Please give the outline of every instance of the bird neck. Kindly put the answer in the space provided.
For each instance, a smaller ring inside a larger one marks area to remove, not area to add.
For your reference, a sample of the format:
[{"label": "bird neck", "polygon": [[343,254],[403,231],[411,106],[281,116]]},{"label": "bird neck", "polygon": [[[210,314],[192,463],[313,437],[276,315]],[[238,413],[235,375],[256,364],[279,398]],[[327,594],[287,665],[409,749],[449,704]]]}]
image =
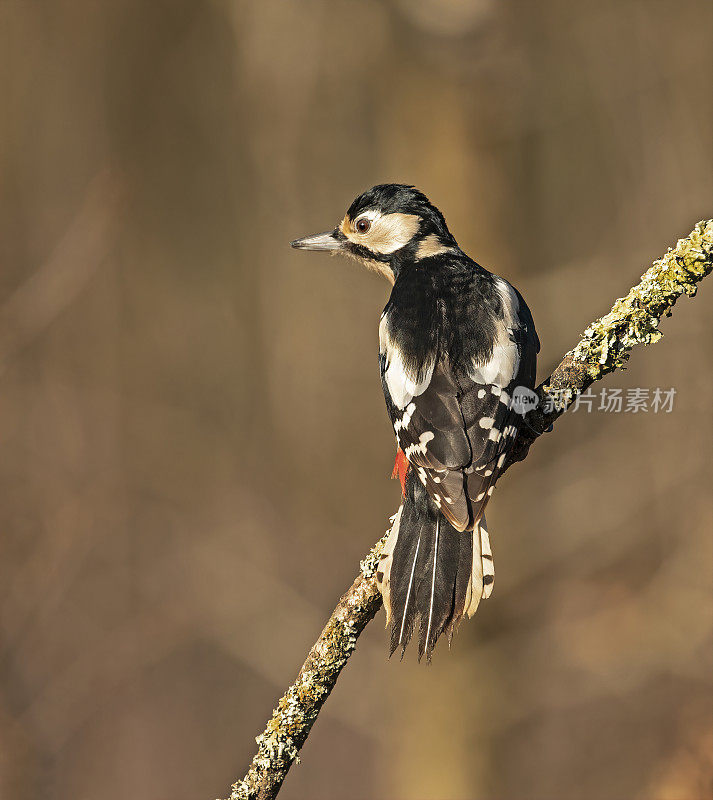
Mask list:
[{"label": "bird neck", "polygon": [[391,256],[389,263],[390,268],[393,273],[395,281],[414,270],[430,269],[456,256],[464,256],[450,232],[442,233],[429,232],[416,237],[410,242]]}]

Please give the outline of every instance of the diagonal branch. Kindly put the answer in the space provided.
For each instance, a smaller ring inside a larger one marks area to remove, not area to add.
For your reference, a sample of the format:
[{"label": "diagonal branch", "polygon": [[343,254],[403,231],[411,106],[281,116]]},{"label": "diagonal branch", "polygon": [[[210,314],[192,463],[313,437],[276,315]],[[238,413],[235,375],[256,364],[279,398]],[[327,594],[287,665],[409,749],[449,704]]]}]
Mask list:
[{"label": "diagonal branch", "polygon": [[[698,283],[713,269],[713,220],[699,222],[688,237],[681,240],[648,270],[626,296],[617,300],[609,313],[589,326],[574,349],[568,352],[554,371],[537,389],[541,404],[528,414],[506,467],[525,458],[531,444],[548,429],[572,402],[594,382],[623,367],[634,345],[653,343],[662,337],[658,327],[663,316],[669,316],[676,301],[682,294],[695,295]],[[385,535],[361,562],[360,573],[339,602],[299,672],[296,680],[281,698],[264,732],[257,738],[258,750],[245,777],[233,786],[231,800],[269,800],[277,795],[291,765],[295,761],[323,705],[355,647],[358,637],[380,608],[383,599],[377,589],[375,572]],[[556,400],[551,410],[547,410],[547,395]]]}]

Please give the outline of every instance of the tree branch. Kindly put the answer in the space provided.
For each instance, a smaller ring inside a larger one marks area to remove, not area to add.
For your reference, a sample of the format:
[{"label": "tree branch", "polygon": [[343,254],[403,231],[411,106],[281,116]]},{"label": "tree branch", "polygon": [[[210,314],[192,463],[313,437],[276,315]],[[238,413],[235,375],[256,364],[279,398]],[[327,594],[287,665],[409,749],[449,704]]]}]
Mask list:
[{"label": "tree branch", "polygon": [[[688,237],[682,239],[648,270],[625,298],[617,300],[609,313],[589,326],[574,349],[568,352],[554,371],[537,389],[541,404],[528,414],[505,468],[525,458],[531,444],[548,429],[572,402],[594,382],[624,366],[634,345],[653,343],[662,337],[658,327],[663,316],[669,316],[676,301],[682,294],[695,295],[698,283],[713,269],[713,220],[699,222]],[[386,534],[372,549],[360,565],[360,573],[338,604],[299,672],[296,680],[281,698],[264,732],[257,738],[258,750],[245,777],[232,787],[231,800],[269,800],[276,796],[291,765],[295,761],[323,705],[355,647],[358,637],[380,608],[382,600],[376,585],[375,572]],[[548,412],[544,402],[548,394],[562,401]]]}]

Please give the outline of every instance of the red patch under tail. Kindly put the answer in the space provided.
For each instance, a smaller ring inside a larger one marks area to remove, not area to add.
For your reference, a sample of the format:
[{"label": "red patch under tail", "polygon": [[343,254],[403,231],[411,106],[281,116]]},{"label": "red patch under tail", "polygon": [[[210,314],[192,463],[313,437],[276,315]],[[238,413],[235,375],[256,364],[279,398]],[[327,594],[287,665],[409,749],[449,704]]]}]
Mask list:
[{"label": "red patch under tail", "polygon": [[394,478],[398,478],[401,484],[402,490],[402,496],[405,496],[405,485],[407,473],[410,466],[409,462],[404,453],[403,450],[399,449],[396,455],[393,471],[391,477]]}]

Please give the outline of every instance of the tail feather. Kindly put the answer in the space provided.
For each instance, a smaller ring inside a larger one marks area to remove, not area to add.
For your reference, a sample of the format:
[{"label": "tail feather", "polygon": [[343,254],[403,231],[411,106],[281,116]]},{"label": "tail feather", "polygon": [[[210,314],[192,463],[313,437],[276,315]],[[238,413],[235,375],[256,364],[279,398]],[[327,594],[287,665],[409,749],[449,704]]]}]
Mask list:
[{"label": "tail feather", "polygon": [[406,500],[404,504],[399,527],[399,533],[395,543],[390,572],[390,599],[392,611],[392,622],[390,655],[401,645],[402,656],[414,630],[416,618],[420,612],[420,599],[423,583],[422,579],[428,563],[430,552],[430,527],[413,515],[413,506]]},{"label": "tail feather", "polygon": [[428,567],[423,579],[423,587],[418,594],[421,617],[419,647],[419,659],[426,655],[428,661],[437,640],[444,631],[449,630],[449,639],[463,613],[465,592],[470,570],[470,559],[464,579],[458,580],[461,570],[461,544],[470,541],[470,536],[457,532],[444,517],[437,515],[435,522],[435,528]]},{"label": "tail feather", "polygon": [[475,531],[479,531],[480,539],[480,547],[482,562],[483,585],[482,598],[487,599],[492,593],[494,586],[494,565],[492,552],[485,517],[482,516]]},{"label": "tail feather", "polygon": [[428,619],[427,627],[425,637],[421,636],[422,643],[419,652],[419,659],[423,654],[424,642],[427,649],[430,640],[432,627],[434,607],[436,583],[436,572],[438,561],[438,549],[440,529],[440,518],[436,519],[436,528],[433,558],[432,578]]},{"label": "tail feather", "polygon": [[[423,551],[420,550],[421,538],[419,534],[411,563],[411,567],[407,586],[403,612],[401,616],[397,646],[403,642],[403,647],[405,652],[405,647],[411,637],[417,611],[416,604],[416,589],[414,585],[414,580],[420,552],[423,557]],[[393,644],[393,634],[392,637],[392,653],[395,648]]]},{"label": "tail feather", "polygon": [[459,544],[458,563],[454,592],[454,610],[461,609],[459,614],[452,616],[446,628],[449,644],[463,616],[467,611],[470,601],[469,593],[472,594],[472,570],[474,559],[478,560],[478,549],[473,547],[473,537],[467,532],[458,535],[457,539]]},{"label": "tail feather", "polygon": [[386,616],[386,626],[388,627],[391,617],[390,580],[391,565],[393,560],[393,554],[399,533],[401,516],[403,509],[403,504],[394,516],[390,518],[391,526],[387,539],[379,559],[379,563],[376,573],[377,587],[382,595]]},{"label": "tail feather", "polygon": [[485,589],[483,581],[485,552],[480,549],[485,540],[492,570],[492,560],[486,530],[484,539],[480,525],[472,532],[458,532],[439,511],[413,474],[409,473],[403,505],[395,517],[377,572],[377,581],[384,600],[387,616],[387,625],[391,624],[391,655],[400,647],[402,657],[418,623],[419,639],[418,655],[420,660],[423,656],[430,662],[433,649],[439,637],[446,631],[449,643],[463,615],[474,613]]}]

